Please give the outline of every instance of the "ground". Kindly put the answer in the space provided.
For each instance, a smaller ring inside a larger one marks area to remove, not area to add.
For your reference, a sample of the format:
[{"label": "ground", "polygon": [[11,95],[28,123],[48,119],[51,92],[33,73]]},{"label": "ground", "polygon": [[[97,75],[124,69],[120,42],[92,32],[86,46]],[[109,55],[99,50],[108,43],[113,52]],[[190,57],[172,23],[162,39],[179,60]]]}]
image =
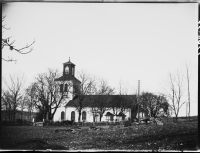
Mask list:
[{"label": "ground", "polygon": [[[172,123],[164,124],[164,126],[154,124],[142,125],[133,125],[128,127],[116,126],[103,126],[98,130],[89,130],[89,127],[83,127],[80,129],[75,129],[74,133],[70,131],[64,131],[67,129],[71,129],[71,127],[51,126],[1,126],[0,148],[3,149],[15,150],[19,149],[32,150],[44,150],[48,149],[57,150],[151,150],[155,150],[159,151],[166,150],[197,150],[198,132],[198,122],[196,121],[184,122]],[[58,132],[54,132],[57,128]]]}]

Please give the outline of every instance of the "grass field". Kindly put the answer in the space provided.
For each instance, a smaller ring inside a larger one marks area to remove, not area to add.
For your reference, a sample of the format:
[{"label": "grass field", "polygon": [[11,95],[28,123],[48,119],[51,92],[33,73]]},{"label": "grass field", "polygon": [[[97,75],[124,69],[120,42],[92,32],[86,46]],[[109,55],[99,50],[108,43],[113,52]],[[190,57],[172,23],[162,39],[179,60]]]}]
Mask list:
[{"label": "grass field", "polygon": [[75,129],[74,133],[65,131],[55,132],[56,129],[66,129],[72,127],[50,126],[1,126],[0,148],[6,150],[4,149],[13,150],[44,150],[48,149],[57,150],[161,150],[197,150],[198,138],[198,121],[191,121],[193,122],[188,122],[168,123],[161,126],[155,124],[141,125],[135,125],[127,127],[111,126],[102,126],[100,130],[89,130],[89,127],[84,127],[80,129]]}]

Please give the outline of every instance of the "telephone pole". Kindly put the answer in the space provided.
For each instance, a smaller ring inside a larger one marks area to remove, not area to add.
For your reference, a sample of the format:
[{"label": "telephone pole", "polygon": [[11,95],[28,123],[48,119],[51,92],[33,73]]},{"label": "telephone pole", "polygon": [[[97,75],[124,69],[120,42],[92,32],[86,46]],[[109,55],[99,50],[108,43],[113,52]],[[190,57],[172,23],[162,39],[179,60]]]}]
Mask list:
[{"label": "telephone pole", "polygon": [[140,97],[139,99],[140,93],[140,80],[138,80],[138,122],[140,118],[139,111],[139,103]]}]

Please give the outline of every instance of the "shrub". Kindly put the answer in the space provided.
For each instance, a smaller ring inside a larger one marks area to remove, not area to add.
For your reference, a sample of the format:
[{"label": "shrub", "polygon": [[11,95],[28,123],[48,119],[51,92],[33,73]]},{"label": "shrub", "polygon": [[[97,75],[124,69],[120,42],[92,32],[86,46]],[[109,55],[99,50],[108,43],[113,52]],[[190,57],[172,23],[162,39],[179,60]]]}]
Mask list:
[{"label": "shrub", "polygon": [[124,121],[123,123],[125,128],[126,127],[131,126],[131,121]]},{"label": "shrub", "polygon": [[60,121],[56,121],[51,123],[53,124],[51,125],[58,125],[56,126],[61,125],[61,122]]},{"label": "shrub", "polygon": [[38,113],[37,111],[35,118],[35,122],[42,122],[43,120],[43,112],[39,111]]},{"label": "shrub", "polygon": [[22,119],[18,119],[20,118],[16,119],[16,123],[20,125],[22,125],[22,121],[23,123]]},{"label": "shrub", "polygon": [[45,120],[43,125],[46,126],[52,125],[52,121],[48,120]]}]

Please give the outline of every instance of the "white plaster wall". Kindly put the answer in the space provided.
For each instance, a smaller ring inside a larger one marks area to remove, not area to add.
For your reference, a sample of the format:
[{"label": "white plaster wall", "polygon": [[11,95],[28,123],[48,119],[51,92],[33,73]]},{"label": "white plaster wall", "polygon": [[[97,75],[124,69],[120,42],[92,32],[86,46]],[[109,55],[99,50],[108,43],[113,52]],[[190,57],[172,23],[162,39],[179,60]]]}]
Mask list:
[{"label": "white plaster wall", "polygon": [[65,113],[65,107],[59,107],[54,115],[53,121],[61,121],[61,112],[64,111]]},{"label": "white plaster wall", "polygon": [[[71,120],[71,112],[74,111],[75,113],[75,122],[78,122],[78,116],[79,116],[78,112],[75,107],[66,107],[65,111],[66,113],[66,120]],[[89,108],[85,108],[81,110],[83,111],[81,112],[86,111],[86,121],[89,122],[93,122],[93,117],[91,113],[90,114],[90,109]],[[82,113],[81,116],[80,120],[82,123]]]},{"label": "white plaster wall", "polygon": [[[71,120],[71,112],[74,111],[75,111],[75,122],[78,122],[78,112],[75,107],[66,107],[65,112],[66,117],[64,118],[67,120]],[[83,109],[82,112],[85,111],[86,111],[86,122],[93,122],[93,116],[91,112],[91,108],[87,107]],[[129,116],[131,119],[131,110],[129,109],[125,115],[126,115],[125,120],[128,120]],[[101,121],[107,121],[106,118],[105,114],[108,112],[111,112],[112,114],[112,110],[109,110],[104,113],[102,118]],[[100,120],[100,116],[97,116],[96,118],[96,122],[99,122]],[[82,114],[81,117],[80,121],[82,122]],[[115,115],[114,117],[114,121],[116,119]]]},{"label": "white plaster wall", "polygon": [[[69,90],[68,97],[69,98],[67,98],[63,101],[61,105],[57,110],[54,116],[53,121],[61,121],[61,112],[64,111],[65,112],[64,119],[65,121],[66,119],[66,110],[65,106],[71,99],[72,101],[73,95],[72,96],[73,90],[73,89],[72,86]],[[72,84],[72,81],[65,81],[65,83],[69,83]],[[60,84],[63,82],[59,82]]]},{"label": "white plaster wall", "polygon": [[[65,80],[64,85],[67,84],[71,86],[69,89],[68,95],[68,99],[71,100],[72,100],[73,96],[72,92],[73,94],[73,82],[71,81],[66,81]],[[63,82],[59,81],[59,84],[63,84]],[[64,87],[64,86],[63,85],[63,87]]]},{"label": "white plaster wall", "polygon": [[[72,100],[73,98],[73,93],[72,95],[73,91],[73,87],[74,86],[70,87],[68,95],[69,100]],[[68,81],[69,84],[73,85],[73,82],[72,81]]]}]

